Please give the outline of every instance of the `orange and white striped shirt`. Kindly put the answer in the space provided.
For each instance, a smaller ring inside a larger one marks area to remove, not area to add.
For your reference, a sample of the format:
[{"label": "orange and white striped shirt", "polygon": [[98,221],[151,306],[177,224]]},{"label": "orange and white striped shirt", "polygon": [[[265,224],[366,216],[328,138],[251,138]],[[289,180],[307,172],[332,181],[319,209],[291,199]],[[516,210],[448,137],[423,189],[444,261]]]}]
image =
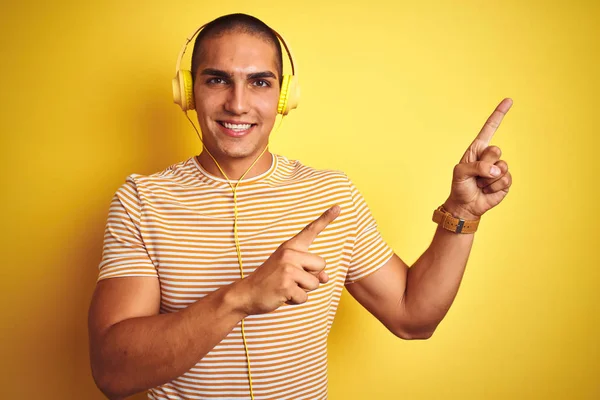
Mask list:
[{"label": "orange and white striped shirt", "polygon": [[[238,187],[238,234],[245,276],[251,274],[285,241],[295,235],[332,205],[337,204],[341,207],[340,215],[314,240],[308,251],[326,259],[329,281],[308,294],[308,300],[300,305],[283,305],[271,313],[248,316],[245,320],[245,331],[250,358],[254,399],[327,399],[327,338],[336,312],[343,287],[371,274],[391,258],[393,251],[381,237],[367,204],[344,172],[314,169],[274,153],[271,167],[261,175],[243,180]],[[177,312],[206,295],[241,278],[233,234],[233,194],[228,182],[205,171],[194,156],[151,175],[131,174],[116,192],[110,204],[98,280],[129,276],[150,276],[159,278],[161,291],[160,313]],[[250,399],[248,372],[240,322],[227,336],[192,368],[177,379],[148,391],[149,399]]]}]

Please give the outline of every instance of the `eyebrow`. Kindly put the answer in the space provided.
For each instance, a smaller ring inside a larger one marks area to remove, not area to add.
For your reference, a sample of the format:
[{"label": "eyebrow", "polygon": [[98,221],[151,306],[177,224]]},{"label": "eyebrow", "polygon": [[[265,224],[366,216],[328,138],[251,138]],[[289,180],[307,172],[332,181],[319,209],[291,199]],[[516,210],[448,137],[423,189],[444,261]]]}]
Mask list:
[{"label": "eyebrow", "polygon": [[248,74],[248,78],[251,79],[271,78],[276,79],[276,77],[274,73],[270,71],[262,71],[264,72],[260,72]]},{"label": "eyebrow", "polygon": [[[225,71],[211,68],[207,68],[201,71],[201,75],[207,75],[230,79],[232,78],[232,74]],[[270,78],[277,79],[275,74],[270,71],[262,71],[264,72],[259,72],[248,74],[247,77],[249,79],[255,79]]]}]

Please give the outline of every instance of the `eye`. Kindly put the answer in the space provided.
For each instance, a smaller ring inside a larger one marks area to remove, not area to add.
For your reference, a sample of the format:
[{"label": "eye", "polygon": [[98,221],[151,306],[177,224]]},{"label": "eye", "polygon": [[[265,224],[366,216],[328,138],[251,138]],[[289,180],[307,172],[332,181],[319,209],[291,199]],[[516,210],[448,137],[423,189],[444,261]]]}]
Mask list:
[{"label": "eye", "polygon": [[222,78],[218,77],[214,77],[207,80],[207,83],[210,84],[218,85],[219,84],[223,84],[228,83]]},{"label": "eye", "polygon": [[269,82],[265,80],[258,80],[254,81],[254,83],[255,86],[264,87],[269,87],[271,86]]}]

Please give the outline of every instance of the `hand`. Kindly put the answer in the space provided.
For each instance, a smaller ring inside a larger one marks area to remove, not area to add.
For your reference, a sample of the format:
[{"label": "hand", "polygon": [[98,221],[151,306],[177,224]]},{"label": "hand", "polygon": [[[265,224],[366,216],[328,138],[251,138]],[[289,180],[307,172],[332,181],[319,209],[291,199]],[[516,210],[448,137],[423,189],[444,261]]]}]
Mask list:
[{"label": "hand", "polygon": [[[488,119],[478,135],[466,151],[459,163],[454,167],[453,178],[450,195],[444,204],[445,208],[455,216],[468,220],[477,220],[486,212],[500,203],[507,194],[512,183],[512,177],[508,170],[508,166],[506,162],[500,159],[502,153],[498,146],[488,146],[501,121],[512,105],[512,100],[506,97],[497,107]],[[495,175],[491,170],[494,166],[498,169]]]},{"label": "hand", "polygon": [[324,270],[326,263],[322,257],[308,252],[308,248],[316,238],[339,214],[340,208],[334,205],[326,211],[318,218],[293,237],[280,245],[272,255],[250,275],[238,282],[245,299],[244,312],[249,315],[267,313],[273,311],[285,303],[290,304],[300,304],[306,302],[308,298],[308,292],[317,289],[321,283],[326,283],[329,279]]}]

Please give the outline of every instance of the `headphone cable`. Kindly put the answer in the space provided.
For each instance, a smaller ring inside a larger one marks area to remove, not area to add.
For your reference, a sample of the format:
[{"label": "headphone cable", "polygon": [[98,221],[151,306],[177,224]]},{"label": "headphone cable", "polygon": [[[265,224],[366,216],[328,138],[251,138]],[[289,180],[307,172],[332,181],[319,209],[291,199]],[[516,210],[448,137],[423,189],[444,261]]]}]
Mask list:
[{"label": "headphone cable", "polygon": [[[215,158],[204,144],[199,131],[189,117],[187,111],[183,111],[186,117],[194,129],[199,139],[203,146],[203,150],[205,150],[213,160],[215,164],[227,181],[233,192],[234,206],[234,237],[240,270],[241,279],[244,279],[244,275],[241,252],[238,235],[237,227],[237,218],[238,214],[237,205],[237,187],[245,176],[259,160],[268,148],[269,142],[261,153],[246,171],[240,178],[234,187],[227,175],[220,166]],[[254,400],[253,385],[252,379],[250,359],[245,333],[244,318],[241,321],[241,329],[247,364],[248,369],[249,383],[251,399]],[[283,121],[284,115],[282,115],[279,123],[273,134],[275,134],[279,129]]]}]

